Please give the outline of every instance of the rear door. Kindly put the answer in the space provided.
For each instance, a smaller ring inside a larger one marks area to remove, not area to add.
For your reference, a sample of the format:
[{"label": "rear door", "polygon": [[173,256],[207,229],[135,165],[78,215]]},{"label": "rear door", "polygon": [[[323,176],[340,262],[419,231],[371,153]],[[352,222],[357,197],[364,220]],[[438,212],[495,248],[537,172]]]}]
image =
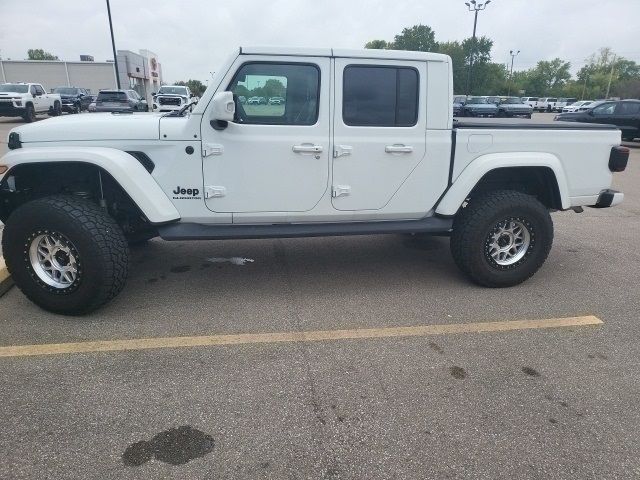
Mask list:
[{"label": "rear door", "polygon": [[338,211],[381,210],[391,199],[425,155],[426,115],[420,104],[425,104],[426,80],[426,63],[370,59],[349,59],[335,58],[335,76],[336,94],[335,99],[332,204]]}]

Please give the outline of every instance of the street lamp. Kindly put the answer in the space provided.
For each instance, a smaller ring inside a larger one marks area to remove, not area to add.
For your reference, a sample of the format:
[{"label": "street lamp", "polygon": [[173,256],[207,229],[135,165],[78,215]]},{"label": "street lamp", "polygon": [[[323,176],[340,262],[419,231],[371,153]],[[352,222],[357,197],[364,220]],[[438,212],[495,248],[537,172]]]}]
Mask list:
[{"label": "street lamp", "polygon": [[508,96],[510,96],[510,93],[513,80],[513,72],[514,60],[516,56],[520,53],[520,50],[517,50],[514,54],[514,50],[510,50],[511,61],[510,78],[508,89]]},{"label": "street lamp", "polygon": [[470,94],[472,74],[473,61],[475,52],[476,34],[477,21],[478,17],[478,12],[484,10],[491,1],[492,0],[481,1],[483,0],[472,0],[464,3],[468,7],[469,11],[474,12],[474,23],[472,41],[472,45],[470,57],[470,61],[468,70],[467,89],[467,95]]},{"label": "street lamp", "polygon": [[115,70],[117,87],[119,89],[121,89],[121,85],[120,81],[119,72],[117,61],[117,57],[113,30],[111,14],[109,0],[106,0],[108,16],[111,38],[113,53]]}]

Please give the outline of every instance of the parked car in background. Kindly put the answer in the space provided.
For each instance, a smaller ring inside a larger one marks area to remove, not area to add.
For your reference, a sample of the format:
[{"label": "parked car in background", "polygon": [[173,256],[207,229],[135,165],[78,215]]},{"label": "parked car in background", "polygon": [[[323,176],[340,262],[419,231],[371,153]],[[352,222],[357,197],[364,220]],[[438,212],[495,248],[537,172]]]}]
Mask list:
[{"label": "parked car in background", "polygon": [[253,96],[248,99],[247,104],[250,105],[254,105],[267,104],[267,102],[265,98],[260,96]]},{"label": "parked car in background", "polygon": [[585,100],[587,101],[581,100],[583,101],[577,101],[569,105],[564,106],[562,109],[562,113],[581,111],[588,110],[590,105],[592,105],[594,102],[590,100]]},{"label": "parked car in background", "polygon": [[503,97],[497,96],[486,96],[488,103],[492,103],[493,104],[498,105]]},{"label": "parked car in background", "polygon": [[627,141],[631,141],[636,138],[640,138],[640,100],[625,100],[621,101],[604,101],[585,111],[581,111],[570,113],[563,113],[556,115],[555,120],[562,121],[568,121],[586,123],[609,124],[617,126],[622,132],[622,138]]},{"label": "parked car in background", "polygon": [[487,97],[473,96],[475,97],[469,97],[464,105],[461,109],[461,116],[468,117],[496,117],[498,114],[498,107],[494,104],[488,101]]},{"label": "parked car in background", "polygon": [[499,99],[498,108],[498,116],[503,117],[520,117],[531,118],[532,114],[533,108],[527,104],[524,104],[519,97],[503,97]]},{"label": "parked car in background", "polygon": [[558,99],[554,97],[543,97],[538,100],[535,109],[540,112],[552,112]]},{"label": "parked car in background", "polygon": [[193,101],[194,96],[187,86],[175,85],[166,85],[161,87],[153,96],[153,102],[152,111],[169,112],[179,110],[189,103]]},{"label": "parked car in background", "polygon": [[282,97],[271,97],[270,99],[269,97],[268,104],[271,105],[284,105],[285,103],[285,99]]},{"label": "parked car in background", "polygon": [[247,100],[245,96],[238,96],[237,98],[240,104],[244,104],[243,105],[247,103]]},{"label": "parked car in background", "polygon": [[462,108],[464,105],[466,101],[466,95],[454,95],[453,100],[453,116],[459,116],[461,113]]},{"label": "parked car in background", "polygon": [[539,98],[537,97],[521,97],[522,103],[531,106],[534,111],[537,107],[537,105]]},{"label": "parked car in background", "polygon": [[59,94],[47,94],[41,84],[31,83],[6,83],[0,85],[0,116],[7,117],[22,117],[29,123],[35,120],[37,114],[46,113],[50,116],[57,116],[61,114],[62,110],[61,98]]},{"label": "parked car in background", "polygon": [[87,110],[91,101],[91,97],[89,93],[86,89],[77,87],[58,87],[53,89],[53,93],[56,93],[60,95],[62,103],[62,111],[70,113],[81,113],[82,110]]},{"label": "parked car in background", "polygon": [[123,112],[148,111],[148,103],[133,90],[104,90],[99,92],[96,102],[95,112]]},{"label": "parked car in background", "polygon": [[562,112],[563,108],[572,104],[576,102],[578,100],[575,98],[558,98],[552,109],[552,111],[558,112]]}]

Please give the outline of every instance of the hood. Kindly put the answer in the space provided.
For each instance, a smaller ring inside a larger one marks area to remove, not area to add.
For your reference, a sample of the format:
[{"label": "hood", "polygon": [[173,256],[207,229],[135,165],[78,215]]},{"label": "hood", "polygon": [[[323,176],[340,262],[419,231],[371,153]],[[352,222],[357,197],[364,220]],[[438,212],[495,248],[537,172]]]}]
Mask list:
[{"label": "hood", "polygon": [[20,134],[20,139],[23,143],[36,142],[49,142],[95,140],[159,140],[159,130],[160,114],[149,113],[123,114],[99,113],[93,113],[86,115],[60,116],[18,127],[12,130]]},{"label": "hood", "polygon": [[13,96],[19,96],[27,94],[25,93],[13,92],[9,92],[3,91],[4,92],[0,92],[0,97]]}]

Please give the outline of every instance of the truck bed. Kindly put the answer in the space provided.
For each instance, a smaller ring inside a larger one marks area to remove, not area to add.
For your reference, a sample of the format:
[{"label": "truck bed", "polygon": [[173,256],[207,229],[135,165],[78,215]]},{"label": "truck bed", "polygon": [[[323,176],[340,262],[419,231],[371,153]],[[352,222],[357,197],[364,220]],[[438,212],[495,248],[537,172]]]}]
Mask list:
[{"label": "truck bed", "polygon": [[614,125],[606,124],[570,122],[554,121],[546,121],[542,122],[525,119],[511,118],[498,119],[492,118],[466,118],[462,120],[454,119],[453,129],[477,129],[481,128],[494,129],[527,129],[560,130],[616,130],[618,127]]}]

